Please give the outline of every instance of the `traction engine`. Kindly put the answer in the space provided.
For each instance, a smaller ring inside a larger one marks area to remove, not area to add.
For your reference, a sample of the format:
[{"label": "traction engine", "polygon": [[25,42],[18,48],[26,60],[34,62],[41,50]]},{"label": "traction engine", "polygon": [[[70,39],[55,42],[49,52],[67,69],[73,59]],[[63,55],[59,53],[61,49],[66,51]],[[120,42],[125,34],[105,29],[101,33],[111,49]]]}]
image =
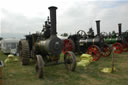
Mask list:
[{"label": "traction engine", "polygon": [[45,21],[45,25],[43,27],[43,31],[42,29],[41,33],[37,33],[26,35],[26,39],[20,40],[18,48],[19,50],[19,55],[22,62],[22,65],[28,65],[30,61],[30,57],[31,58],[36,62],[35,67],[35,69],[37,73],[39,78],[43,78],[44,72],[44,66],[60,64],[65,64],[66,68],[71,71],[74,71],[76,66],[76,59],[74,53],[70,51],[67,51],[64,56],[64,62],[59,62],[61,51],[62,53],[63,45],[63,41],[59,38],[58,38],[56,34],[57,34],[56,29],[56,11],[57,7],[51,6],[50,8],[49,6],[50,14],[50,20],[49,17],[47,21]]},{"label": "traction engine", "polygon": [[[112,34],[109,34],[109,36],[107,33],[103,33],[101,34],[105,36],[104,38],[104,41],[109,44],[112,45],[112,49],[114,49],[115,47],[114,53],[118,53],[118,54],[124,51],[124,52],[128,51],[128,43],[126,42],[126,38],[122,35],[121,28],[121,24],[118,24],[119,33],[115,33],[113,30]],[[107,36],[106,36],[104,35],[108,35]]]},{"label": "traction engine", "polygon": [[70,35],[68,38],[70,41],[63,43],[66,45],[67,45],[66,51],[65,49],[63,49],[64,54],[67,50],[68,51],[72,49],[70,48],[73,48],[72,51],[82,54],[80,53],[86,53],[90,54],[94,57],[93,60],[95,61],[97,60],[102,56],[106,57],[110,55],[111,53],[111,49],[108,45],[104,43],[104,39],[100,36],[100,21],[96,21],[97,31],[97,36],[94,36],[94,33],[91,27],[89,30],[87,35],[85,32],[86,31],[80,30],[76,33],[78,34]]}]

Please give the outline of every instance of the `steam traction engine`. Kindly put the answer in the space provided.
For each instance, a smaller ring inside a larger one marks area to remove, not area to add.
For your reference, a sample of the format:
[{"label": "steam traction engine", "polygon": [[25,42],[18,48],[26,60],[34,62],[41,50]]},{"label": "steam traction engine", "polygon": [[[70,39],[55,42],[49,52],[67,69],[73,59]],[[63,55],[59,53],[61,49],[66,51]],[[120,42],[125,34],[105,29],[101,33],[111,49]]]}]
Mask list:
[{"label": "steam traction engine", "polygon": [[64,45],[63,52],[64,53],[67,51],[72,50],[79,53],[84,53],[88,52],[87,53],[92,55],[94,57],[93,60],[95,61],[99,59],[101,55],[102,56],[106,57],[109,56],[111,53],[111,49],[108,45],[104,43],[104,39],[103,39],[101,35],[100,37],[100,21],[96,21],[97,29],[97,36],[94,36],[94,33],[91,27],[90,31],[89,29],[88,35],[84,32],[86,31],[80,30],[76,33],[78,34],[70,35],[68,38],[69,40],[64,41]]},{"label": "steam traction engine", "polygon": [[128,30],[126,30],[126,31],[121,34],[121,35],[128,44]]},{"label": "steam traction engine", "polygon": [[111,32],[113,33],[108,35],[107,33],[102,33],[102,34],[104,37],[104,41],[109,44],[112,45],[112,49],[115,48],[114,53],[120,53],[124,51],[124,52],[128,51],[128,45],[126,41],[126,39],[124,35],[122,35],[121,28],[121,24],[118,24],[119,33],[115,33],[115,31]]},{"label": "steam traction engine", "polygon": [[64,63],[67,69],[71,71],[74,71],[76,66],[76,59],[74,53],[70,51],[66,52],[64,56],[64,62],[58,62],[58,61],[60,57],[61,51],[62,53],[63,44],[62,40],[59,38],[58,38],[56,34],[57,34],[56,29],[56,11],[57,7],[51,6],[53,7],[49,7],[50,13],[50,19],[49,21],[49,17],[47,21],[46,21],[42,31],[40,32],[42,33],[38,33],[27,35],[26,34],[26,39],[22,40],[20,40],[19,45],[19,55],[21,59],[22,63],[22,65],[28,65],[31,57],[32,59],[36,60],[36,62],[35,69],[38,74],[38,77],[41,78],[43,77],[44,66],[50,65],[54,65],[62,63]]}]

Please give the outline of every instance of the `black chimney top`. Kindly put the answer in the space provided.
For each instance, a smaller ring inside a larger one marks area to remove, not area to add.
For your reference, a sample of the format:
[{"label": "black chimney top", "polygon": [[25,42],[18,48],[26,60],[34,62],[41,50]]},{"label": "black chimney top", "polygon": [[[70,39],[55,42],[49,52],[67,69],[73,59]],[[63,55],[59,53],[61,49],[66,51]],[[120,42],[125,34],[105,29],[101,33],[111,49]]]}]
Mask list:
[{"label": "black chimney top", "polygon": [[122,25],[120,22],[118,25],[119,37],[121,35],[122,29],[121,27]]},{"label": "black chimney top", "polygon": [[57,7],[53,6],[52,6],[48,8],[50,10],[50,14],[51,26],[51,35],[56,35],[57,34],[56,29],[56,11]]},{"label": "black chimney top", "polygon": [[97,31],[97,35],[100,36],[100,20],[97,20],[96,23]]}]

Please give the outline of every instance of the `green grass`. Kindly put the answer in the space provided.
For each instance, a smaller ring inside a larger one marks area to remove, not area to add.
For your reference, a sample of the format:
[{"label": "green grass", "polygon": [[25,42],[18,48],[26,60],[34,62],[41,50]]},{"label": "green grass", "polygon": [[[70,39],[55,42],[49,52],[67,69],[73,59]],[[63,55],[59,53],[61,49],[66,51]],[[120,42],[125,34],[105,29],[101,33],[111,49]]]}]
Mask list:
[{"label": "green grass", "polygon": [[[16,62],[8,64],[3,67],[3,85],[128,85],[128,51],[127,53],[117,54],[116,53],[114,57],[115,62],[115,66],[117,69],[117,71],[113,73],[107,74],[105,73],[101,73],[100,70],[105,67],[111,67],[111,63],[112,57],[110,56],[106,58],[102,57],[98,60],[100,61],[93,62],[86,67],[88,68],[85,68],[77,67],[75,72],[68,72],[63,64],[54,66],[50,66],[46,67],[45,66],[44,79],[38,79],[36,73],[34,69],[34,64],[33,64],[26,66],[22,66],[20,62]],[[1,52],[0,53],[0,60],[5,60],[6,57],[8,57]],[[77,57],[78,62],[79,61],[79,57]]]}]

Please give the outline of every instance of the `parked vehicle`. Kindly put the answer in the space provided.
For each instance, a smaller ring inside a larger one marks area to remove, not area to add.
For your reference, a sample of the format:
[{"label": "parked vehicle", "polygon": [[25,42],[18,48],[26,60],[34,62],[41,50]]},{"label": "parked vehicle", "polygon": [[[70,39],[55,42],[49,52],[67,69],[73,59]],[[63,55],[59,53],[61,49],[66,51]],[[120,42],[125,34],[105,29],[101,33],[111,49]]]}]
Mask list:
[{"label": "parked vehicle", "polygon": [[128,45],[127,40],[128,36],[127,38],[128,35],[127,32],[122,33],[124,32],[120,31],[122,30],[121,26],[122,26],[121,22],[119,25],[118,23],[118,32],[117,34],[114,30],[113,32],[108,34],[105,32],[104,32],[100,34],[104,36],[104,41],[108,44],[112,46],[112,50],[113,49],[115,48],[114,53],[118,53],[118,54],[122,52],[127,52],[128,50]]},{"label": "parked vehicle", "polygon": [[6,39],[2,39],[1,42],[1,52],[2,50],[4,54],[5,53],[17,54],[17,48],[19,40],[20,39],[12,38],[4,38]]},{"label": "parked vehicle", "polygon": [[64,43],[63,53],[65,54],[66,51],[74,51],[76,54],[76,52],[81,54],[82,53],[87,53],[93,56],[93,60],[95,61],[99,59],[101,56],[106,57],[110,55],[111,53],[111,49],[104,41],[103,37],[101,36],[100,35],[100,21],[98,21],[100,20],[96,21],[97,30],[97,34],[95,37],[94,32],[91,27],[86,35],[86,32],[84,30],[80,30],[76,33],[78,34],[69,35],[68,40],[65,40]]}]

